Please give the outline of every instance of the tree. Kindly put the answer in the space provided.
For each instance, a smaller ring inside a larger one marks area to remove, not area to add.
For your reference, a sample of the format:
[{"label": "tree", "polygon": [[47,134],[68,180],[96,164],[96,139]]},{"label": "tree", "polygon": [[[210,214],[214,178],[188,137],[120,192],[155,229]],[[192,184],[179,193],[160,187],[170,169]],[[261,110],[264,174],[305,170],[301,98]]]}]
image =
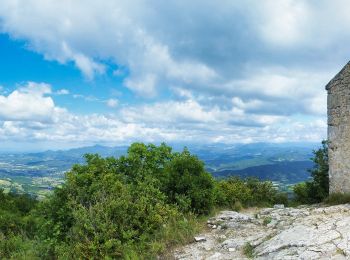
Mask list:
[{"label": "tree", "polygon": [[329,172],[328,155],[328,141],[322,141],[322,147],[317,150],[313,151],[314,157],[310,159],[314,162],[314,168],[310,170],[311,175],[312,177],[312,181],[308,181],[304,183],[299,184],[294,186],[294,192],[296,196],[296,200],[303,203],[317,203],[322,201],[328,196],[329,192],[329,175],[328,170]]}]

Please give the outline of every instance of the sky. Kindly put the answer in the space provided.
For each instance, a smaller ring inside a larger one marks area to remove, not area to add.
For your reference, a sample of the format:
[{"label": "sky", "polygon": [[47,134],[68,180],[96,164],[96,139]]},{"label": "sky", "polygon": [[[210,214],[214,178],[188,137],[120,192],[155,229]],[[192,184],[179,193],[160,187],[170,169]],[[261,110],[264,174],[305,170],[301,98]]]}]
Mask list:
[{"label": "sky", "polygon": [[0,150],[31,150],[58,149],[96,144],[111,145],[125,145],[135,141],[202,144],[221,143],[227,144],[261,142],[319,142],[327,136],[325,84],[349,61],[350,45],[350,6],[346,0],[327,1],[323,0],[223,0],[219,1],[203,0],[97,0],[0,0]]}]

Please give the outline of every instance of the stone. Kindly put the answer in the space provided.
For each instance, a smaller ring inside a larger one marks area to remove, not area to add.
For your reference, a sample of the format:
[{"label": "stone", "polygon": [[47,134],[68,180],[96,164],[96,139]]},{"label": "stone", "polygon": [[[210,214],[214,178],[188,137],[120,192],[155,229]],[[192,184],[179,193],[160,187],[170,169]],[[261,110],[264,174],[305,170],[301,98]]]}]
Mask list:
[{"label": "stone", "polygon": [[[206,259],[246,259],[243,248],[246,244],[250,244],[253,248],[255,258],[263,260],[278,259],[350,259],[350,204],[326,207],[320,205],[306,206],[295,208],[274,209],[276,208],[250,210],[250,213],[241,213],[225,211],[212,218],[214,224],[220,221],[220,225],[226,225],[227,228],[211,232],[210,230],[200,236],[205,239],[198,243],[192,243],[180,249],[174,249],[174,258],[187,260]],[[255,214],[259,214],[263,217],[271,217],[271,222],[278,222],[275,226],[264,225],[258,221],[251,221]],[[234,227],[229,225],[231,222],[236,224]]]},{"label": "stone", "polygon": [[284,209],[285,205],[284,207],[284,204],[275,204],[274,207],[274,209]]},{"label": "stone", "polygon": [[202,242],[206,241],[206,238],[203,236],[198,236],[194,237],[194,240],[197,242]]},{"label": "stone", "polygon": [[217,252],[215,253],[209,257],[205,258],[208,260],[213,260],[220,259],[222,255],[221,253]]},{"label": "stone", "polygon": [[[214,218],[216,222],[228,220],[232,222],[248,222],[252,221],[252,217],[244,214],[233,211],[221,211],[219,215]],[[212,218],[211,222],[213,220]]]},{"label": "stone", "polygon": [[330,193],[350,193],[350,187],[350,122],[350,61],[344,67],[326,86],[327,94],[328,92],[327,103],[328,129],[328,148],[329,165]]}]

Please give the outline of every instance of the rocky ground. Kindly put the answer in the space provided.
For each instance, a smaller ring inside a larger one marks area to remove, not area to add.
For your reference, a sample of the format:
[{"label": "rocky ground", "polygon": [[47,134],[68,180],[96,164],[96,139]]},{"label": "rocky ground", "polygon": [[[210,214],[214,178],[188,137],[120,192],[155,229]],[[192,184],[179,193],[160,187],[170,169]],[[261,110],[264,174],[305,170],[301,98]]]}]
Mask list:
[{"label": "rocky ground", "polygon": [[321,206],[313,206],[293,208],[284,208],[283,205],[277,205],[273,208],[268,208],[257,210],[252,210],[240,213],[232,211],[223,211],[216,216],[208,220],[208,231],[195,237],[194,242],[184,247],[175,250],[173,254],[175,259],[244,259],[248,258],[265,259],[350,259],[350,247],[349,243],[350,235],[350,204],[334,206],[329,207]]}]

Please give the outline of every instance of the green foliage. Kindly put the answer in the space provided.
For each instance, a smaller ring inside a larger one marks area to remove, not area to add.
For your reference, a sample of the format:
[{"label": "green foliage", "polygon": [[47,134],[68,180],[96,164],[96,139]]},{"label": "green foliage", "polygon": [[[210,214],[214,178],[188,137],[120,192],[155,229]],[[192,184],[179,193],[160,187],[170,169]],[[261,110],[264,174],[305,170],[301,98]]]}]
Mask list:
[{"label": "green foliage", "polygon": [[233,204],[232,210],[239,212],[240,211],[243,209],[243,206],[241,202],[239,201],[235,201],[234,206]]},{"label": "green foliage", "polygon": [[254,256],[254,248],[251,244],[247,242],[243,247],[243,251],[244,255],[248,257],[249,258],[253,258]]},{"label": "green foliage", "polygon": [[[107,256],[114,258],[122,257],[126,258],[133,255],[148,255],[153,256],[160,253],[170,241],[166,240],[181,242],[187,237],[186,233],[194,229],[189,227],[187,217],[192,212],[199,214],[208,213],[213,205],[213,192],[214,182],[211,176],[205,172],[202,162],[185,150],[181,153],[171,153],[171,148],[163,144],[158,146],[135,143],[129,149],[127,155],[119,158],[102,158],[97,155],[86,155],[86,165],[75,165],[66,176],[66,182],[61,188],[57,188],[51,198],[41,205],[41,215],[44,220],[41,229],[42,240],[47,241],[46,245],[45,256],[50,258],[64,253],[67,258],[102,258]],[[168,234],[177,234],[178,240]]]},{"label": "green foliage", "polygon": [[27,236],[32,236],[33,234],[34,219],[28,213],[36,206],[37,202],[34,198],[26,195],[6,194],[0,189],[0,233],[4,234],[5,236],[9,234],[16,234],[25,232]]},{"label": "green foliage", "polygon": [[267,218],[266,216],[263,220],[263,225],[267,226],[270,222],[271,224],[272,219],[269,215]]},{"label": "green foliage", "polygon": [[[5,194],[0,191],[0,258],[29,259],[133,259],[141,258],[152,259],[158,256],[164,256],[167,248],[188,242],[202,228],[201,217],[210,213],[214,206],[229,207],[238,211],[243,207],[271,205],[275,203],[284,203],[285,196],[277,192],[270,182],[261,182],[256,179],[247,179],[231,178],[227,180],[215,181],[210,174],[205,171],[204,164],[186,149],[181,152],[172,152],[172,148],[164,144],[158,146],[135,143],[130,146],[126,155],[118,158],[103,158],[96,154],[86,154],[86,164],[74,166],[66,175],[65,183],[60,187],[55,188],[54,192],[46,200],[38,202],[33,198],[23,195]],[[247,255],[252,255],[252,249],[247,245],[245,250]]]},{"label": "green foliage", "polygon": [[294,193],[295,197],[294,200],[302,204],[308,204],[313,202],[311,198],[312,194],[309,195],[310,192],[309,185],[310,182],[304,182],[296,184],[293,188]]},{"label": "green foliage", "polygon": [[25,236],[20,234],[9,234],[5,236],[4,234],[0,233],[0,259],[37,259],[37,254],[34,250],[35,245],[34,241],[29,239]]},{"label": "green foliage", "polygon": [[310,170],[311,175],[312,177],[312,181],[309,181],[295,185],[294,188],[295,198],[297,202],[304,203],[316,203],[321,202],[328,196],[329,192],[329,179],[328,172],[329,168],[328,161],[328,146],[327,141],[322,141],[322,147],[317,150],[313,152],[315,156],[311,159],[314,163],[314,168]]},{"label": "green foliage", "polygon": [[283,194],[279,192],[273,187],[271,182],[262,182],[254,178],[250,178],[243,180],[237,177],[232,177],[226,180],[222,180],[217,183],[215,191],[216,195],[216,204],[233,209],[235,209],[238,202],[245,207],[254,206],[271,206],[274,204],[283,204],[287,205],[288,202],[286,194]]},{"label": "green foliage", "polygon": [[165,187],[164,192],[168,197],[170,203],[174,203],[179,205],[184,209],[189,209],[199,214],[205,214],[209,213],[213,206],[214,202],[214,181],[211,175],[205,171],[203,163],[195,156],[190,154],[186,148],[182,153],[176,153],[173,158],[165,168],[167,179],[164,186]]},{"label": "green foliage", "polygon": [[0,189],[0,259],[13,258],[15,259],[33,256],[33,252],[31,250],[33,243],[31,240],[34,236],[36,224],[36,220],[30,213],[35,207],[37,205],[37,201],[33,198],[26,195],[6,194]]}]

